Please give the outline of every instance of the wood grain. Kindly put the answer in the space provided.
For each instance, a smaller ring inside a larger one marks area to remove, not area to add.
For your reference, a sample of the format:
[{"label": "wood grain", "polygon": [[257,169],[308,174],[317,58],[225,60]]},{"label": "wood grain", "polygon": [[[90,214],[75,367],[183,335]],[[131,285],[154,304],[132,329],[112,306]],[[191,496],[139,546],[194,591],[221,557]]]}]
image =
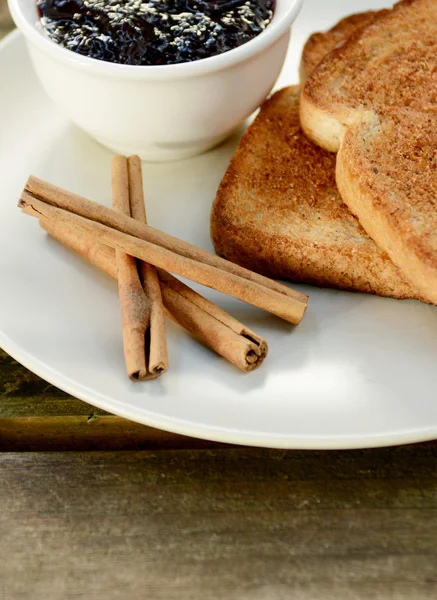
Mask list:
[{"label": "wood grain", "polygon": [[437,593],[437,449],[434,445],[373,451],[320,453],[267,451],[246,449],[128,453],[102,453],[0,454],[0,598],[7,600],[31,600],[76,598],[85,599],[209,599],[236,598],[323,600],[380,598],[406,600],[433,599]]},{"label": "wood grain", "polygon": [[155,429],[111,415],[98,416],[91,412],[89,416],[57,416],[24,417],[0,419],[0,451],[43,451],[126,450],[175,449],[180,448],[191,449],[214,448],[224,447],[224,444],[190,438]]}]

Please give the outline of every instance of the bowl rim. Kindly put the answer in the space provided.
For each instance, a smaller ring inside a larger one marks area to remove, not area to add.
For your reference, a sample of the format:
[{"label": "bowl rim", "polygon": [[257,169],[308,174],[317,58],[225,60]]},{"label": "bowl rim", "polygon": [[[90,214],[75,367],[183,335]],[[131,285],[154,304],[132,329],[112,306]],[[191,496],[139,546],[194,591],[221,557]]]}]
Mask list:
[{"label": "bowl rim", "polygon": [[[112,63],[84,56],[62,47],[48,38],[45,34],[39,19],[32,20],[30,11],[34,2],[36,13],[36,0],[8,0],[9,9],[15,23],[27,40],[45,54],[71,67],[85,71],[90,74],[120,78],[137,79],[171,79],[208,74],[215,71],[219,71],[250,59],[276,43],[290,28],[301,10],[304,0],[276,0],[285,13],[278,16],[274,15],[273,19],[262,33],[248,42],[238,47],[218,55],[191,62],[157,66],[151,65],[138,66]],[[29,6],[28,10],[24,9],[25,4]]]}]

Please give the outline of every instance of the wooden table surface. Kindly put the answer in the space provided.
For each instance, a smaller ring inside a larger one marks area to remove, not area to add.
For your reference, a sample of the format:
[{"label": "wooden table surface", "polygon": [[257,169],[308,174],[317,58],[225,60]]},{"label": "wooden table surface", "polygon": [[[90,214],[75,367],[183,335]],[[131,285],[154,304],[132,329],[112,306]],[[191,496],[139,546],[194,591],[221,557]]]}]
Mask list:
[{"label": "wooden table surface", "polygon": [[[420,600],[437,598],[437,444],[388,449],[346,452],[285,452],[226,447],[165,433],[122,420],[74,399],[33,375],[0,350],[0,600],[140,600],[254,599],[259,600]],[[0,0],[0,38],[12,27],[4,0]]]}]

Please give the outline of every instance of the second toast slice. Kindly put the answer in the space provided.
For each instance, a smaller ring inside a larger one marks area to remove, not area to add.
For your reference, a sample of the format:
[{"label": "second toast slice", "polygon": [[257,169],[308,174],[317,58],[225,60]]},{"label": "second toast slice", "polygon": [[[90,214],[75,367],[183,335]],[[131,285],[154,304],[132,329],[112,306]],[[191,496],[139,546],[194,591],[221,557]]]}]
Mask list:
[{"label": "second toast slice", "polygon": [[347,128],[359,120],[366,110],[379,110],[387,107],[398,108],[409,108],[422,111],[433,111],[436,119],[437,100],[437,0],[401,0],[390,10],[381,11],[366,27],[359,29],[342,45],[326,55],[311,73],[303,88],[301,104],[301,123],[306,134],[323,148],[337,153]]}]

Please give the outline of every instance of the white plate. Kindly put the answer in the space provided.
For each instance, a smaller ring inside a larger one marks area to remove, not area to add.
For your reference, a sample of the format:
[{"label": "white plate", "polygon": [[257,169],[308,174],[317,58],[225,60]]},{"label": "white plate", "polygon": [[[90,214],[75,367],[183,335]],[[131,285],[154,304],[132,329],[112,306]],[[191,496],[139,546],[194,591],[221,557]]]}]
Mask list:
[{"label": "white plate", "polygon": [[[156,383],[131,384],[125,375],[116,284],[74,255],[46,237],[35,220],[21,214],[16,204],[25,180],[30,173],[101,202],[110,203],[110,154],[66,122],[42,92],[32,71],[21,36],[15,33],[2,44],[0,55],[0,346],[32,371],[75,396],[111,412],[156,427],[198,437],[236,443],[285,448],[353,448],[412,442],[437,438],[437,310],[414,301],[404,302],[313,288],[301,288],[310,294],[310,308],[301,326],[295,329],[244,304],[204,289],[204,294],[268,339],[271,354],[260,370],[246,376],[188,337],[178,327],[169,325],[170,371]],[[209,213],[214,194],[237,141],[233,139],[224,146],[202,157],[180,163],[144,166],[150,223],[173,234],[210,250]],[[294,41],[281,83],[296,82],[298,57],[303,41],[313,28],[325,27],[349,11],[350,2],[308,2],[295,27]],[[365,9],[371,2],[354,2],[354,10]]]}]

